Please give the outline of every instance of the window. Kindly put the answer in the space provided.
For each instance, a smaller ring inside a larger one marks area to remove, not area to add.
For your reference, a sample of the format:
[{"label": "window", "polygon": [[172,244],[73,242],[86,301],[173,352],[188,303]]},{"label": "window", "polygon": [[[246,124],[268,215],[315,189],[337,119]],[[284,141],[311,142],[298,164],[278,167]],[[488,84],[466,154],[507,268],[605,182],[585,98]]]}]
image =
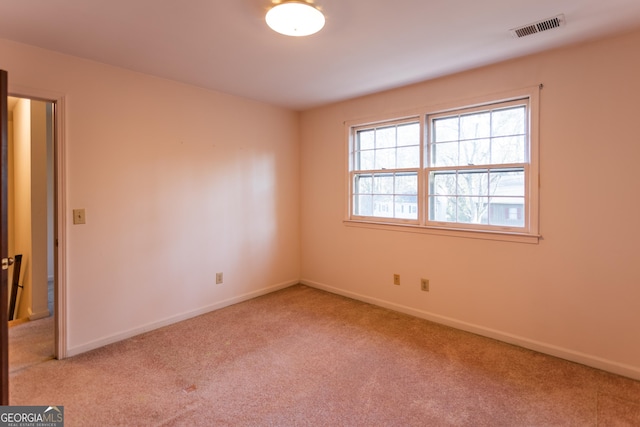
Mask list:
[{"label": "window", "polygon": [[364,127],[355,129],[354,163],[356,172],[352,174],[353,202],[353,212],[354,216],[417,220],[418,190],[418,177],[421,165],[420,158],[421,153],[420,142],[420,124],[416,121],[387,123],[371,127]]},{"label": "window", "polygon": [[362,125],[354,124],[349,126],[349,221],[384,224],[407,225],[423,229],[528,235],[537,237],[537,89],[514,94],[431,111],[427,109],[407,118],[384,120]]}]

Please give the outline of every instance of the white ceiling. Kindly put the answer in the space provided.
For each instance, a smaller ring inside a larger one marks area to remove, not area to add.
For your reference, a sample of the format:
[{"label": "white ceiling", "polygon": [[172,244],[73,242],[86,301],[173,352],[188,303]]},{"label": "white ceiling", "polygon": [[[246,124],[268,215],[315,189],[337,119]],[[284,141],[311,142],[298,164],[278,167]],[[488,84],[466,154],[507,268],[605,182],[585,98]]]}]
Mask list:
[{"label": "white ceiling", "polygon": [[[315,0],[328,19],[321,33],[305,38],[291,38],[272,32],[263,21],[271,0],[0,0],[0,37],[162,77],[298,110],[396,87],[547,49],[640,27],[640,0]],[[510,29],[559,15],[565,14],[566,26],[518,39],[509,34]]]}]

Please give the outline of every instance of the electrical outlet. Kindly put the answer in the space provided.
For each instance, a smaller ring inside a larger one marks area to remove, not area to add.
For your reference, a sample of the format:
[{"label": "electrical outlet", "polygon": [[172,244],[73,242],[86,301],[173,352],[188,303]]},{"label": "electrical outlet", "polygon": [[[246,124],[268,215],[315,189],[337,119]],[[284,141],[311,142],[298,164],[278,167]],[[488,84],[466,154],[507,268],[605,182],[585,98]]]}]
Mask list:
[{"label": "electrical outlet", "polygon": [[427,292],[429,292],[429,281],[430,280],[422,278],[424,279],[421,279],[421,290]]},{"label": "electrical outlet", "polygon": [[221,272],[217,273],[216,274],[216,284],[222,284],[223,282],[223,273]]},{"label": "electrical outlet", "polygon": [[400,285],[400,275],[398,274],[394,274],[393,277],[393,281],[394,285]]}]

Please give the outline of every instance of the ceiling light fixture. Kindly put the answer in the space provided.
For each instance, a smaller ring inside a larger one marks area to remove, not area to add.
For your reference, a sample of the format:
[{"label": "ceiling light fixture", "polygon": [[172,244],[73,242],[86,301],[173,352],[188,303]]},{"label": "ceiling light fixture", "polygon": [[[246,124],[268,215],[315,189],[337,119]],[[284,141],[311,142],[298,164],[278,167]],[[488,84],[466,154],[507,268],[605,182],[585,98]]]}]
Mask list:
[{"label": "ceiling light fixture", "polygon": [[271,8],[267,13],[265,19],[268,26],[275,31],[281,34],[289,36],[307,36],[319,32],[324,26],[325,22],[325,18],[321,11],[308,2],[296,0],[284,0]]}]

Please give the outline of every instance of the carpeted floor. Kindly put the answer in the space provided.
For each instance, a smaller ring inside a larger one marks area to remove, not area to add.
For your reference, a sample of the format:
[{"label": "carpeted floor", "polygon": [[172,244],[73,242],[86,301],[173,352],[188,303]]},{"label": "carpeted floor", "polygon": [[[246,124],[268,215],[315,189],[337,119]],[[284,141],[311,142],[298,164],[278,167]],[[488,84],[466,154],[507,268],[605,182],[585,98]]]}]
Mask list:
[{"label": "carpeted floor", "polygon": [[106,425],[147,426],[550,426],[640,426],[640,382],[572,363],[296,284],[287,289],[176,324],[65,360],[50,360],[11,373],[9,402],[13,405],[64,405],[66,426]]}]

